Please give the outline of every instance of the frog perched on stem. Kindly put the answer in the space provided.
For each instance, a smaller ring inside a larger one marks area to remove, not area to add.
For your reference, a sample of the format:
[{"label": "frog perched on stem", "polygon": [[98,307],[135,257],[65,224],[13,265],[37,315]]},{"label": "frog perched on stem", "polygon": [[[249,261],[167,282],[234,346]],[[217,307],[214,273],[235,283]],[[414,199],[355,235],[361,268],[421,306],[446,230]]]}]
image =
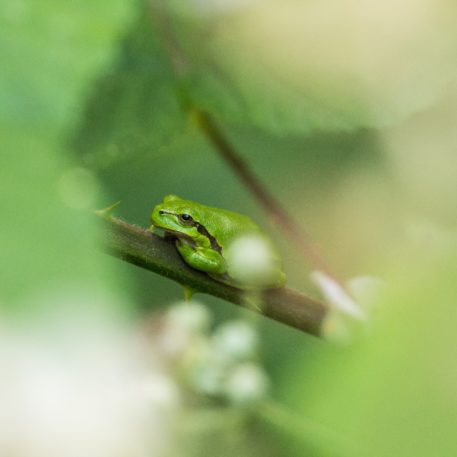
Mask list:
[{"label": "frog perched on stem", "polygon": [[242,289],[261,289],[282,287],[285,283],[286,278],[282,268],[282,260],[268,237],[249,217],[233,212],[221,209],[209,207],[202,204],[183,199],[175,195],[169,195],[164,198],[163,202],[154,207],[151,216],[152,227],[163,229],[167,235],[176,238],[176,246],[184,261],[193,268],[205,272],[217,281]]}]

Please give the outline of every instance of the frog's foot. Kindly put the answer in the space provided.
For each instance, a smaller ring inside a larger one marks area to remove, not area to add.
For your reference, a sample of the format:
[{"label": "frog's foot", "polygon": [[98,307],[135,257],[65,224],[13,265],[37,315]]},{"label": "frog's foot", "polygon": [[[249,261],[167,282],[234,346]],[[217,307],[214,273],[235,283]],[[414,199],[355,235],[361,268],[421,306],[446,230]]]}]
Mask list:
[{"label": "frog's foot", "polygon": [[224,274],[226,270],[226,263],[220,253],[210,248],[199,247],[195,247],[185,242],[178,240],[176,245],[179,252],[187,264],[196,269],[207,273],[220,274]]},{"label": "frog's foot", "polygon": [[186,302],[189,302],[193,296],[197,291],[197,290],[189,286],[185,285],[183,285],[184,291],[184,297]]}]

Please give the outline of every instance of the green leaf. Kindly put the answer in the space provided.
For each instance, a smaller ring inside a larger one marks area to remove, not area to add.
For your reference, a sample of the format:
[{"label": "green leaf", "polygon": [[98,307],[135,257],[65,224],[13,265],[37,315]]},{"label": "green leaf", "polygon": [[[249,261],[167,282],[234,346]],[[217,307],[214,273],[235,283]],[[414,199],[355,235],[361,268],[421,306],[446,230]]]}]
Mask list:
[{"label": "green leaf", "polygon": [[85,1],[76,3],[70,2],[55,2],[48,0],[37,2],[3,0],[0,7],[0,53],[3,69],[0,75],[0,119],[7,119],[19,122],[27,122],[30,127],[53,130],[78,117],[80,108],[80,99],[87,89],[87,85],[100,69],[104,67],[111,58],[112,46],[130,17],[125,0],[116,0],[109,2],[105,0]]},{"label": "green leaf", "polygon": [[[90,97],[83,122],[74,142],[76,149],[88,165],[102,167],[131,156],[164,153],[172,143],[185,143],[191,130],[183,108],[189,101],[232,127],[257,128],[270,135],[304,135],[326,131],[351,131],[362,128],[377,128],[396,123],[436,101],[449,81],[455,78],[457,66],[452,56],[457,49],[455,31],[450,19],[456,11],[431,5],[431,19],[414,0],[408,18],[409,27],[406,31],[394,14],[404,14],[403,7],[392,0],[378,11],[347,0],[338,4],[326,2],[315,3],[290,1],[248,2],[192,2],[155,0],[143,3],[143,8],[124,40],[115,64],[99,80]],[[428,39],[428,30],[433,32],[433,40]]]},{"label": "green leaf", "polygon": [[266,2],[185,2],[177,0],[171,2],[170,10],[174,23],[173,31],[188,62],[189,70],[188,86],[195,102],[221,119],[231,123],[255,126],[276,134],[307,134],[313,131],[353,130],[362,127],[378,127],[392,124],[429,105],[437,99],[450,80],[455,79],[457,66],[453,57],[457,49],[455,31],[451,17],[455,19],[456,10],[450,5],[440,6],[433,2],[408,1],[406,5],[390,0],[378,6],[348,0],[340,2],[304,2],[271,0]]},{"label": "green leaf", "polygon": [[134,155],[158,154],[161,147],[169,144],[185,131],[187,122],[179,100],[179,87],[172,71],[168,57],[164,54],[159,36],[153,27],[150,15],[143,9],[136,22],[125,37],[113,67],[100,78],[92,92],[86,107],[84,119],[74,138],[74,147],[85,163],[93,167],[105,167],[116,161],[127,159]]},{"label": "green leaf", "polygon": [[73,3],[44,1],[40,3],[6,0],[0,4],[0,31],[2,67],[0,74],[0,133],[2,140],[0,175],[2,194],[0,209],[2,224],[0,239],[0,276],[2,280],[0,303],[13,308],[41,309],[41,301],[46,302],[50,294],[63,294],[69,302],[79,294],[89,296],[95,291],[116,295],[110,263],[103,256],[96,253],[97,227],[90,209],[96,209],[100,191],[95,175],[74,163],[70,153],[61,142],[80,112],[82,97],[87,89],[87,85],[109,59],[120,32],[130,20],[130,14],[123,0],[108,1],[102,0]]},{"label": "green leaf", "polygon": [[[457,343],[455,328],[457,317],[455,278],[457,251],[450,243],[446,254],[438,258],[435,253],[428,255],[411,253],[406,257],[396,259],[401,267],[392,266],[389,284],[394,284],[380,299],[376,322],[372,323],[368,337],[350,348],[335,348],[322,351],[314,358],[308,354],[294,361],[293,378],[289,372],[288,385],[284,386],[290,402],[306,416],[313,418],[341,435],[341,446],[336,454],[340,456],[382,456],[424,457],[432,455],[451,456],[456,454],[457,446],[453,432],[457,418],[457,398],[455,391],[457,372],[453,349]],[[316,455],[330,455],[325,452]]]}]

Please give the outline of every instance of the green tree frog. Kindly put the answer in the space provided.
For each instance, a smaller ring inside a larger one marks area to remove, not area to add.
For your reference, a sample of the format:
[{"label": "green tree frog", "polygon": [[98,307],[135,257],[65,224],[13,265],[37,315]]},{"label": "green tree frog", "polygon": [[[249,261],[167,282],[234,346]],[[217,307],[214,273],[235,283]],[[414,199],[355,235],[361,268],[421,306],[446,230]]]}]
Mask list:
[{"label": "green tree frog", "polygon": [[173,237],[178,251],[186,263],[193,268],[205,272],[213,278],[219,281],[241,289],[261,289],[282,287],[285,283],[286,278],[282,268],[282,260],[268,237],[262,231],[249,217],[227,210],[209,207],[202,204],[183,199],[175,195],[167,195],[161,204],[154,207],[151,215],[152,229],[156,227],[164,230],[167,235]]}]

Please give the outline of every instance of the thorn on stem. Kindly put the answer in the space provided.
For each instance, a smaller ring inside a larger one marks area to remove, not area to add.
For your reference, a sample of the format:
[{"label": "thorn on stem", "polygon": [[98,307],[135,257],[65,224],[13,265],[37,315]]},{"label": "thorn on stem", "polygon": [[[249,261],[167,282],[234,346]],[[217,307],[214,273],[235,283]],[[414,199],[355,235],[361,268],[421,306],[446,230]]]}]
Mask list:
[{"label": "thorn on stem", "polygon": [[106,219],[110,219],[115,208],[116,208],[120,205],[121,201],[122,200],[120,200],[103,209],[97,210],[96,209],[95,214]]}]

